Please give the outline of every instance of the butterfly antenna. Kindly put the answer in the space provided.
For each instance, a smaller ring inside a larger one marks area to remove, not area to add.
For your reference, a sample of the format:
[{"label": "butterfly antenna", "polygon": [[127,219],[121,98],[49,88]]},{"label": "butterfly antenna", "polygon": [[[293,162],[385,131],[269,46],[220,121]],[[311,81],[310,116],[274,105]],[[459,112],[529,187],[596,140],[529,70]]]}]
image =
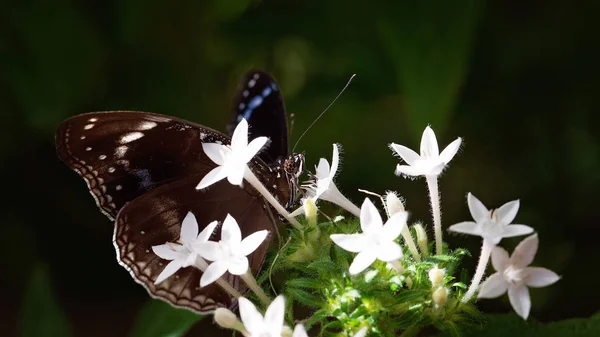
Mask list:
[{"label": "butterfly antenna", "polygon": [[300,141],[304,136],[312,127],[325,113],[337,100],[343,93],[347,88],[353,80],[357,74],[353,74],[340,92],[335,98],[325,109],[310,125],[299,138],[295,144],[292,150],[292,154]]}]

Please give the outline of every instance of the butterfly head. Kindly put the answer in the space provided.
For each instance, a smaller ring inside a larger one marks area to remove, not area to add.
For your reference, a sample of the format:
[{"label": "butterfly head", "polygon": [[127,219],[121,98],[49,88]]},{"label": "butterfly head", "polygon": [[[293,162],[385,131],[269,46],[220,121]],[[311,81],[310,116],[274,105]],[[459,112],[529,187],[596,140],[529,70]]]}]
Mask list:
[{"label": "butterfly head", "polygon": [[297,179],[303,172],[304,168],[305,157],[304,153],[293,153],[285,159],[283,165],[285,171],[288,176],[293,176]]}]

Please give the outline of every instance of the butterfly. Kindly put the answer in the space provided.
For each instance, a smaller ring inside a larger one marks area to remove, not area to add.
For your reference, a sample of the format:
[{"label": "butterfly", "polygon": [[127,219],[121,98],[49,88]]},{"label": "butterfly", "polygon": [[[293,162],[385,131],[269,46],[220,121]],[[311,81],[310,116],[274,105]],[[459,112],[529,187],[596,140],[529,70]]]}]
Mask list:
[{"label": "butterfly", "polygon": [[[119,262],[131,275],[135,281],[145,287],[152,297],[161,299],[177,307],[186,308],[199,313],[209,313],[219,307],[233,307],[235,301],[216,284],[201,288],[198,283],[203,272],[193,267],[184,268],[156,286],[154,282],[167,263],[152,252],[152,246],[178,241],[182,221],[188,212],[193,212],[201,229],[214,220],[221,221],[230,213],[240,225],[243,237],[264,228],[276,234],[279,216],[273,212],[270,205],[248,184],[234,186],[223,180],[204,190],[196,190],[196,185],[216,165],[204,153],[202,143],[230,144],[230,136],[202,125],[174,117],[152,113],[132,111],[108,111],[82,114],[69,118],[58,127],[56,134],[56,147],[59,158],[82,177],[101,212],[115,222],[113,240]],[[274,79],[263,71],[251,71],[246,74],[235,98],[231,114],[230,134],[241,119],[246,119],[250,127],[250,139],[261,136],[269,136],[270,142],[266,149],[249,163],[249,167],[277,199],[289,208],[294,204],[297,196],[297,179],[303,168],[304,158],[302,154],[289,154],[287,121],[282,96]],[[262,266],[269,244],[264,242],[249,258],[251,271],[256,274]],[[228,274],[224,276],[231,285],[242,293],[247,289],[239,277]],[[218,240],[220,235],[214,232],[210,240]]]}]

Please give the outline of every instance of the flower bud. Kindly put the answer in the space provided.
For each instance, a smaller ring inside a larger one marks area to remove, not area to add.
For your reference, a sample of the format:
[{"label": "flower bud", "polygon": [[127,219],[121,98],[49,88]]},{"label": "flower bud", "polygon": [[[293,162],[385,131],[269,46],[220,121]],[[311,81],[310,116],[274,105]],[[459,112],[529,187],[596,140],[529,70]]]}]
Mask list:
[{"label": "flower bud", "polygon": [[442,285],[445,275],[445,269],[439,269],[436,265],[434,268],[430,269],[428,273],[429,279],[430,280],[432,284],[432,288],[436,288]]},{"label": "flower bud", "polygon": [[422,224],[418,223],[413,226],[414,230],[415,229],[417,236],[417,243],[423,257],[427,257],[429,255],[428,248],[428,240],[427,235]]},{"label": "flower bud", "polygon": [[308,198],[304,200],[304,210],[305,216],[310,226],[316,226],[317,222],[317,210],[318,210],[314,200],[310,198]]},{"label": "flower bud", "polygon": [[388,213],[388,216],[391,217],[395,214],[402,211],[406,211],[403,203],[396,193],[392,191],[388,191],[386,194],[385,198],[385,202]]},{"label": "flower bud", "polygon": [[227,309],[223,308],[217,308],[214,313],[214,319],[216,323],[220,326],[224,328],[231,329],[239,331],[244,331],[242,323],[233,312]]},{"label": "flower bud", "polygon": [[443,287],[439,287],[436,291],[433,292],[432,297],[434,303],[438,306],[442,306],[447,302],[448,292],[447,288]]}]

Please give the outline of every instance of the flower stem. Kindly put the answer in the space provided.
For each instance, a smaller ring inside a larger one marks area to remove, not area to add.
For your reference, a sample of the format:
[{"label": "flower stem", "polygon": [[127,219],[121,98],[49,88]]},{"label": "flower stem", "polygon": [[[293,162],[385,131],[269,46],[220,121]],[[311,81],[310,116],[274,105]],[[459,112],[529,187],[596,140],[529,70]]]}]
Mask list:
[{"label": "flower stem", "polygon": [[355,205],[340,192],[335,184],[332,183],[327,191],[323,193],[320,197],[322,199],[338,205],[345,209],[357,217],[360,216],[360,208]]},{"label": "flower stem", "polygon": [[394,269],[398,274],[402,274],[406,271],[405,270],[400,263],[400,260],[394,260],[389,262],[388,262]]},{"label": "flower stem", "polygon": [[271,301],[260,286],[259,287],[255,279],[251,273],[249,269],[245,274],[240,275],[242,279],[248,286],[257,296],[263,303],[265,307],[269,305]]},{"label": "flower stem", "polygon": [[[242,296],[241,293],[234,288],[222,277],[221,277],[216,280],[217,284],[234,298],[238,298]],[[194,266],[202,271],[203,271],[208,267],[208,263],[205,260],[198,256],[196,259]]]},{"label": "flower stem", "polygon": [[407,246],[413,257],[416,262],[420,262],[421,261],[421,257],[414,242],[413,238],[407,225],[405,225],[401,233]]},{"label": "flower stem", "polygon": [[492,250],[495,245],[491,242],[483,238],[482,248],[475,274],[467,291],[463,297],[461,301],[465,303],[469,301],[477,290],[482,279],[484,275]]},{"label": "flower stem", "polygon": [[286,209],[278,202],[264,186],[250,169],[246,169],[244,177],[267,201],[290,223],[297,229],[301,229],[302,227],[300,223],[288,213]]},{"label": "flower stem", "polygon": [[436,175],[427,175],[426,179],[429,191],[432,211],[433,217],[435,238],[436,248],[436,255],[443,255],[442,246],[443,242],[442,239],[441,218],[441,214],[440,197],[438,189],[438,181]]}]

